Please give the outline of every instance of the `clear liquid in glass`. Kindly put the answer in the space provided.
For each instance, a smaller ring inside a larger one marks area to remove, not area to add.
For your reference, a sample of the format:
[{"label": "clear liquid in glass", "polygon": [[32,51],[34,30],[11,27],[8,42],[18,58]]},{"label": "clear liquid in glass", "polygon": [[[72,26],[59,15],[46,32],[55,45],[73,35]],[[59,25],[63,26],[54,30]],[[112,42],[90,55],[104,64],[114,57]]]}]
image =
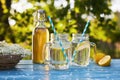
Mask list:
[{"label": "clear liquid in glass", "polygon": [[89,42],[88,44],[85,40],[85,42],[80,43],[78,47],[77,45],[79,44],[74,42],[72,44],[72,54],[73,54],[76,47],[77,46],[76,52],[76,56],[75,54],[73,61],[72,62],[73,65],[80,66],[87,66],[89,63],[90,51],[90,47]]},{"label": "clear liquid in glass", "polygon": [[[61,49],[61,47],[51,47],[50,52],[50,56],[51,60],[50,61],[51,64],[49,65],[54,69],[59,69],[57,70],[63,69],[61,70],[65,69],[68,69],[69,68],[69,64],[66,60],[66,58],[63,53]],[[68,58],[70,58],[71,50],[71,49],[69,46],[68,48],[64,48],[64,49],[66,53]]]}]

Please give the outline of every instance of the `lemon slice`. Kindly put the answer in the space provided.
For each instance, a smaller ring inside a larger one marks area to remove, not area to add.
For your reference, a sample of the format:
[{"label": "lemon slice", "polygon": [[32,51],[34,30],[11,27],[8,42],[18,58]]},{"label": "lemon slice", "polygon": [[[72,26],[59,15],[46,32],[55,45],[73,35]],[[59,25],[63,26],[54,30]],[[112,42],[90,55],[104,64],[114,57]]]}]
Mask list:
[{"label": "lemon slice", "polygon": [[111,56],[109,55],[107,55],[101,59],[98,63],[98,65],[103,66],[110,66],[111,58]]},{"label": "lemon slice", "polygon": [[97,64],[99,61],[100,60],[106,55],[102,53],[98,53],[94,55],[94,60]]}]

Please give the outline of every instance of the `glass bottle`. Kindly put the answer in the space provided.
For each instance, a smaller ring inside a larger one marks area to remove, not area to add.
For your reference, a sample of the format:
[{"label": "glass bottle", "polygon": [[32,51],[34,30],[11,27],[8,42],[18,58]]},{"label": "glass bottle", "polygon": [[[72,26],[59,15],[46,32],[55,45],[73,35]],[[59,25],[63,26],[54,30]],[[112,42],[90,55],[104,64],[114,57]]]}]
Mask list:
[{"label": "glass bottle", "polygon": [[41,52],[43,52],[43,48],[44,44],[48,42],[49,40],[49,32],[45,25],[44,24],[44,23],[46,19],[44,18],[46,18],[45,15],[45,11],[43,10],[38,10],[33,14],[34,16],[34,21],[35,29],[33,30],[32,39],[32,52],[33,54],[32,55],[33,63],[40,63],[40,64],[44,63],[44,59],[43,55],[45,55]]}]

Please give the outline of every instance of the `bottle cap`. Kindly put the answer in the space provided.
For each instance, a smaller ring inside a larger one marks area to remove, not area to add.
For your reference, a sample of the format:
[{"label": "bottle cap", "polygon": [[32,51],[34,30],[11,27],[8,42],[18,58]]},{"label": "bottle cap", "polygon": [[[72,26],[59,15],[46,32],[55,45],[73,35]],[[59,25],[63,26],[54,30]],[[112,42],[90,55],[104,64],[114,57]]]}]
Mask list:
[{"label": "bottle cap", "polygon": [[38,10],[37,11],[33,13],[35,23],[37,21],[46,21],[46,14],[44,10],[40,9]]}]

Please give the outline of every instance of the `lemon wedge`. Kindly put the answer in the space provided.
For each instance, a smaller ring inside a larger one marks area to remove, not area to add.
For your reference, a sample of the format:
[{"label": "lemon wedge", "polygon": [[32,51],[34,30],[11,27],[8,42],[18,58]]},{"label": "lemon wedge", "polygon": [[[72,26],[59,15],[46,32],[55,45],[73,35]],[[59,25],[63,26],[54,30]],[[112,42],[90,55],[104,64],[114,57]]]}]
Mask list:
[{"label": "lemon wedge", "polygon": [[99,60],[100,60],[106,55],[102,53],[98,53],[94,55],[94,60],[98,65]]},{"label": "lemon wedge", "polygon": [[98,63],[98,65],[103,66],[110,66],[111,58],[111,56],[109,55],[107,55],[103,57]]}]

